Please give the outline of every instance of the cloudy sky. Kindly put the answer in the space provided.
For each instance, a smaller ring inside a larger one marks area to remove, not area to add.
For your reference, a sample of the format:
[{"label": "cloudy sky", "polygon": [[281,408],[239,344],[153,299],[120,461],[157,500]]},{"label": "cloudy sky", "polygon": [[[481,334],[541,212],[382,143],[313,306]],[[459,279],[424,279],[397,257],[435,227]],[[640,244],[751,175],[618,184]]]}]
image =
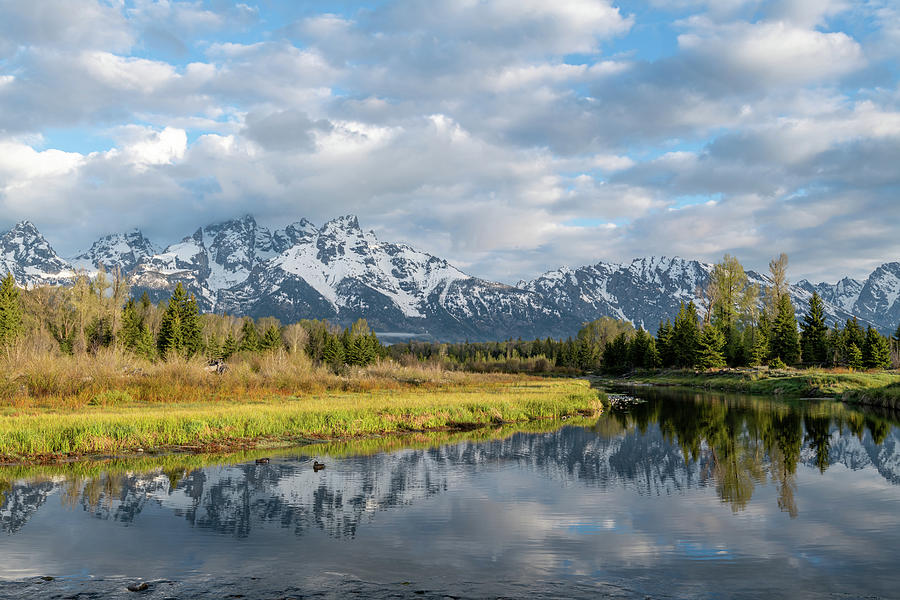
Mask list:
[{"label": "cloudy sky", "polygon": [[900,9],[893,0],[620,0],[512,0],[302,1],[0,0],[0,230],[26,217],[35,223],[63,255],[73,255],[101,234],[137,227],[162,246],[189,234],[196,226],[250,212],[265,225],[282,225],[304,216],[317,223],[351,212],[385,240],[404,241],[446,258],[474,275],[511,282],[557,267],[661,254],[713,260],[732,252],[751,268],[763,268],[781,250],[791,255],[791,276],[833,281],[844,274],[863,276],[879,263],[900,259]]}]

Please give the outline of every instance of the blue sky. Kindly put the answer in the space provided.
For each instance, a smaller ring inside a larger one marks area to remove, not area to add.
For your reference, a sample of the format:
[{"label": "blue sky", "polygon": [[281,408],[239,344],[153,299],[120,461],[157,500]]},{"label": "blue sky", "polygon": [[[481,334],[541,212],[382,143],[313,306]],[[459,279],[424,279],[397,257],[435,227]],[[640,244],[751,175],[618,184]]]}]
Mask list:
[{"label": "blue sky", "polygon": [[833,281],[843,275],[862,276],[882,262],[900,259],[900,162],[900,8],[886,0],[663,0],[611,2],[607,0],[428,0],[354,2],[42,0],[28,3],[0,0],[0,230],[23,218],[33,220],[63,255],[75,254],[101,234],[138,227],[161,246],[179,240],[197,226],[250,212],[266,225],[282,225],[305,217],[317,223],[350,212],[385,239],[402,240],[450,260],[474,275],[511,282],[557,267],[664,254],[714,261],[729,252],[757,270],[781,250],[791,255],[791,277]]}]

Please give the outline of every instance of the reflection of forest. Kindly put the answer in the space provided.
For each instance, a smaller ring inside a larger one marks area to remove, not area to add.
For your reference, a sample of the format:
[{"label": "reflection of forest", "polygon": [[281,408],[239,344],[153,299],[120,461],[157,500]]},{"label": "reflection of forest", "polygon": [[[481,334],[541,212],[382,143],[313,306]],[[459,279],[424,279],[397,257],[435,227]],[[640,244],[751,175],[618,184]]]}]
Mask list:
[{"label": "reflection of forest", "polygon": [[[679,447],[685,462],[703,465],[714,481],[718,495],[736,511],[745,508],[756,486],[769,478],[777,486],[779,507],[793,517],[799,513],[795,500],[797,466],[807,457],[823,474],[832,461],[843,462],[853,469],[860,465],[856,454],[861,450],[870,454],[871,462],[883,476],[894,483],[900,483],[900,473],[890,471],[894,460],[885,460],[884,449],[896,458],[897,440],[895,435],[886,449],[885,442],[892,430],[892,422],[884,416],[864,412],[836,402],[801,401],[791,404],[764,399],[667,391],[649,390],[641,394],[648,402],[634,405],[628,412],[612,412],[604,417],[606,433],[618,427],[622,433],[634,429],[645,433],[650,425],[657,425],[664,439]],[[858,444],[847,443],[854,437]]]},{"label": "reflection of forest", "polygon": [[430,448],[330,459],[333,467],[316,474],[307,458],[287,458],[264,465],[244,464],[199,468],[165,464],[151,471],[107,473],[99,476],[72,477],[65,473],[11,483],[0,479],[0,528],[7,533],[18,532],[52,495],[58,495],[63,503],[98,518],[129,524],[149,505],[160,507],[195,527],[244,538],[262,523],[273,523],[301,536],[315,529],[335,537],[354,537],[358,528],[380,510],[411,505],[456,486],[461,479],[511,465],[546,477],[605,489],[624,488],[643,495],[663,495],[710,485],[736,512],[745,508],[757,486],[770,481],[777,487],[779,508],[796,517],[799,509],[795,500],[797,465],[807,464],[823,472],[836,461],[852,469],[872,466],[887,480],[900,485],[900,434],[887,417],[855,410],[838,403],[785,403],[737,397],[649,390],[641,395],[648,400],[624,412],[613,411],[601,417],[591,429],[571,427],[545,434],[519,433],[503,439],[481,442],[467,441]]}]

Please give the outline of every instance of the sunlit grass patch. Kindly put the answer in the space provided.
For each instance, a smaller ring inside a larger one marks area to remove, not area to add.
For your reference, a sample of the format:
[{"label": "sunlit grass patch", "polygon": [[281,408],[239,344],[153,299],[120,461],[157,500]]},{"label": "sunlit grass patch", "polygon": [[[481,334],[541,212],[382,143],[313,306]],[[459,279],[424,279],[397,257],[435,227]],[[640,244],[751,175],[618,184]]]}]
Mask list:
[{"label": "sunlit grass patch", "polygon": [[0,454],[14,460],[23,457],[48,457],[71,454],[115,453],[162,447],[204,447],[272,439],[298,440],[304,438],[328,439],[443,428],[455,428],[597,413],[602,409],[598,393],[580,380],[554,380],[530,382],[528,386],[486,380],[477,385],[469,383],[444,388],[424,389],[378,390],[369,393],[332,391],[296,396],[256,396],[249,402],[228,400],[157,403],[88,403],[78,408],[31,407],[0,416]]}]

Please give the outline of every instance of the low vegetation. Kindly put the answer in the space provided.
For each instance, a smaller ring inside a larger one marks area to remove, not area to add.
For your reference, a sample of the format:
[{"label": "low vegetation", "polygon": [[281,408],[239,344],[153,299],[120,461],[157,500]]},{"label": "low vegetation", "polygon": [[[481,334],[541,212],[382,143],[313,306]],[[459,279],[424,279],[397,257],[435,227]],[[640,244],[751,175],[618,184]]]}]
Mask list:
[{"label": "low vegetation", "polygon": [[0,419],[0,455],[9,462],[27,458],[44,460],[76,455],[180,447],[194,450],[267,444],[295,444],[304,439],[327,439],[442,428],[462,429],[494,423],[527,421],[600,411],[600,397],[585,381],[528,379],[523,377],[474,375],[380,363],[341,375],[311,364],[307,356],[275,352],[233,361],[224,373],[209,372],[202,361],[185,359],[158,363],[129,363],[125,354],[25,362],[12,378],[14,401],[3,407]]}]

